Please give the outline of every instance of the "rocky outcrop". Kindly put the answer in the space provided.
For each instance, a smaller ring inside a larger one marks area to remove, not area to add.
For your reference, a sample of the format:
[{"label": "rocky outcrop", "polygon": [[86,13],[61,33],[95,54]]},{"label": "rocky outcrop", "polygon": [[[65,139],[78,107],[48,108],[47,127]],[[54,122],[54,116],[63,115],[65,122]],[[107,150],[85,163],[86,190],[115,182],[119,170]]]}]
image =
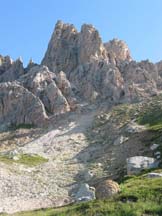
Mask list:
[{"label": "rocky outcrop", "polygon": [[60,20],[56,25],[55,29],[48,46],[45,56],[42,61],[42,64],[48,66],[51,71],[57,74],[61,71],[64,71],[70,83],[76,90],[79,96],[91,101],[100,100],[106,100],[111,103],[126,102],[137,102],[144,98],[156,95],[162,88],[162,80],[159,75],[160,68],[160,63],[157,65],[153,64],[148,61],[137,62],[133,61],[128,47],[125,42],[117,39],[113,39],[107,43],[103,44],[100,36],[97,30],[91,25],[85,24],[81,27],[81,31],[78,33],[74,26],[69,24],[63,24]]},{"label": "rocky outcrop", "polygon": [[10,68],[13,63],[13,60],[8,56],[2,57],[4,56],[0,55],[0,76],[2,74]]},{"label": "rocky outcrop", "polygon": [[37,125],[39,126],[43,124],[47,118],[44,107],[41,101],[36,96],[20,85],[18,83],[14,82],[7,82],[5,83],[1,83],[0,86],[0,121],[1,127],[3,124],[8,125],[31,124]]},{"label": "rocky outcrop", "polygon": [[33,66],[26,74],[19,79],[19,83],[20,81],[25,88],[26,88],[38,97],[39,97],[45,106],[46,109],[49,113],[54,114],[58,114],[67,112],[74,109],[76,102],[74,98],[74,96],[72,92],[70,83],[66,78],[65,74],[61,71],[56,77],[55,73],[50,72],[48,68],[46,66],[42,66],[36,65],[38,66]]},{"label": "rocky outcrop", "polygon": [[42,91],[44,91],[47,86],[52,83],[54,79],[57,76],[54,73],[50,72],[46,66],[38,66],[40,65],[32,67],[32,68],[24,75],[19,78],[18,81],[26,88],[38,97],[41,97]]},{"label": "rocky outcrop", "polygon": [[17,79],[22,75],[25,73],[23,66],[23,64],[21,58],[20,58],[15,61],[12,60],[9,56],[5,56],[5,57],[0,56],[0,82],[4,82],[13,81]]},{"label": "rocky outcrop", "polygon": [[90,60],[107,59],[106,50],[102,43],[102,41],[97,30],[91,25],[84,24],[81,29],[81,33],[78,33],[74,26],[69,24],[64,24],[60,21],[58,21],[55,27],[54,33],[53,33],[46,52],[45,56],[42,61],[42,64],[48,66],[50,70],[57,73],[61,71],[64,71],[68,76],[78,65],[87,63],[92,61]]},{"label": "rocky outcrop", "polygon": [[97,30],[91,25],[84,24],[81,28],[81,31],[78,38],[78,63],[81,64],[81,65],[94,60],[106,60],[107,58],[107,53],[105,47],[104,47],[100,36]]},{"label": "rocky outcrop", "polygon": [[21,59],[14,61],[8,56],[4,57],[0,55],[0,82],[5,82],[18,80],[19,83],[31,92],[42,101],[48,114],[58,114],[73,111],[77,108],[77,101],[81,101],[86,100],[92,102],[105,102],[109,104],[115,104],[129,102],[131,103],[140,101],[144,98],[157,95],[162,89],[162,66],[161,62],[154,64],[148,61],[137,62],[133,61],[128,47],[125,42],[117,39],[113,39],[104,45],[99,34],[93,25],[84,24],[79,33],[74,26],[58,21],[56,25],[41,65],[35,64],[31,59],[26,69],[24,69]]},{"label": "rocky outcrop", "polygon": [[124,82],[119,70],[115,67],[112,65],[108,65],[106,61],[98,61],[91,63],[86,63],[88,64],[78,66],[78,67],[70,76],[70,80],[77,88],[81,95],[82,95],[87,99],[91,101],[95,101],[97,99],[101,100],[105,100],[105,99],[109,102],[114,102],[119,101],[122,91]]},{"label": "rocky outcrop", "polygon": [[109,198],[116,194],[120,192],[120,188],[117,182],[110,180],[106,180],[104,181],[99,183],[99,184],[96,188],[96,198],[100,199],[104,199]]},{"label": "rocky outcrop", "polygon": [[108,57],[110,62],[115,65],[121,64],[119,63],[122,61],[126,61],[130,62],[132,60],[129,48],[128,47],[124,41],[116,39],[114,39],[110,41],[109,42],[104,44],[105,48],[106,48]]},{"label": "rocky outcrop", "polygon": [[78,63],[78,59],[77,55],[78,55],[77,45],[78,37],[78,33],[74,26],[69,24],[64,24],[63,22],[59,21],[58,21],[55,27],[54,33],[53,33],[50,41],[45,55],[42,61],[42,64],[48,66],[49,70],[50,70],[57,73],[61,71],[63,71],[67,73],[71,71],[76,67]]},{"label": "rocky outcrop", "polygon": [[55,82],[52,82],[51,84],[47,86],[47,87],[44,91],[42,96],[41,97],[42,100],[48,112],[54,114],[59,114],[64,113],[70,111],[70,107],[66,99],[62,94],[61,92],[56,85]]},{"label": "rocky outcrop", "polygon": [[69,105],[71,110],[75,110],[77,107],[77,101],[75,97],[75,95],[72,89],[71,84],[67,78],[65,73],[62,71],[60,71],[57,75],[55,81],[58,87],[66,99]]}]

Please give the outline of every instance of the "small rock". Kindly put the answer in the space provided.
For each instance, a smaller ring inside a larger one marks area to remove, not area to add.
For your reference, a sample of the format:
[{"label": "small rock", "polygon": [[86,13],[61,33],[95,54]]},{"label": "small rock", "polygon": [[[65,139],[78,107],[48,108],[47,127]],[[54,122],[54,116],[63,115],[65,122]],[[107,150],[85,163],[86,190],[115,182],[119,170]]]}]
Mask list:
[{"label": "small rock", "polygon": [[102,167],[102,163],[97,163],[98,168],[99,167]]},{"label": "small rock", "polygon": [[114,142],[115,147],[117,145],[119,145],[125,142],[129,139],[128,137],[124,137],[122,134],[121,136],[117,138]]},{"label": "small rock", "polygon": [[14,156],[12,159],[16,161],[17,161],[21,158],[18,156]]},{"label": "small rock", "polygon": [[161,152],[157,151],[159,152],[155,152],[154,154],[157,159],[160,159],[161,157]]},{"label": "small rock", "polygon": [[93,175],[92,171],[86,170],[85,174],[84,175],[85,180],[86,182],[90,181],[93,177]]},{"label": "small rock", "polygon": [[158,144],[154,144],[149,148],[152,150],[154,150],[158,148],[160,146]]},{"label": "small rock", "polygon": [[161,152],[157,151],[159,152],[155,152],[154,155],[156,156],[161,155]]}]

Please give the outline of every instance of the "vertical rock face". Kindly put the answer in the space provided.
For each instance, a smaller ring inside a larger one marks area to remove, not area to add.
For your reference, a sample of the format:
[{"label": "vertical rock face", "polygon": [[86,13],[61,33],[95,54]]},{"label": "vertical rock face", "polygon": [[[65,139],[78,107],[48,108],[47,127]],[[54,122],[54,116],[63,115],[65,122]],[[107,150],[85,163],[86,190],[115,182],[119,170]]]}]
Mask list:
[{"label": "vertical rock face", "polygon": [[[44,104],[47,111],[52,114],[58,114],[70,111],[71,110],[71,106],[69,102],[69,101],[73,99],[72,97],[72,93],[70,84],[65,75],[60,75],[56,76],[55,73],[50,72],[46,66],[42,66],[36,65],[38,66],[33,66],[26,74],[19,79],[19,81],[21,84],[35,95],[40,98],[43,103]],[[69,98],[69,100],[67,99],[65,98]]]},{"label": "vertical rock face", "polygon": [[91,25],[84,24],[81,29],[81,31],[79,35],[78,44],[78,58],[79,64],[84,64],[88,62],[90,62],[94,60],[105,60],[107,59],[107,55],[105,47],[104,47],[100,36],[97,30]]},{"label": "vertical rock face", "polygon": [[52,71],[57,73],[61,71],[64,71],[68,76],[70,72],[71,72],[80,64],[84,64],[94,59],[107,59],[106,50],[102,43],[101,39],[97,30],[91,25],[84,24],[81,29],[81,33],[78,33],[74,26],[69,24],[64,24],[60,21],[58,21],[55,27],[54,33],[53,33],[46,52],[45,56],[42,61],[42,64],[48,66],[48,68]]},{"label": "vertical rock face", "polygon": [[72,89],[71,85],[69,81],[66,76],[66,74],[62,71],[59,72],[61,73],[58,73],[55,80],[58,87],[61,91],[64,96],[69,104],[71,110],[75,110],[77,107],[77,101],[73,92]]},{"label": "vertical rock face", "polygon": [[60,21],[58,21],[55,27],[54,33],[53,33],[46,52],[44,59],[42,60],[42,64],[48,66],[48,68],[52,71],[57,73],[61,71],[68,72],[73,70],[77,65],[77,47],[78,33],[74,26],[73,25],[65,24]]},{"label": "vertical rock face", "polygon": [[49,112],[53,114],[59,114],[64,113],[70,111],[70,107],[66,99],[62,94],[62,93],[58,88],[55,83],[56,82],[52,82],[51,84],[47,86],[47,87],[44,91],[44,93],[42,97],[42,100],[44,104],[48,111]]},{"label": "vertical rock face", "polygon": [[70,78],[71,82],[75,84],[80,92],[86,99],[94,102],[97,99],[102,100],[106,100],[110,102],[114,101],[115,102],[119,101],[121,92],[123,87],[123,79],[118,69],[112,65],[108,65],[106,61],[95,61],[97,62],[90,63],[84,64],[86,65],[81,65],[71,74]]},{"label": "vertical rock face", "polygon": [[132,60],[129,49],[125,42],[121,40],[115,39],[114,39],[110,41],[109,42],[104,44],[105,47],[107,51],[107,54],[111,63],[116,65],[117,64],[121,61],[126,61],[130,62]]},{"label": "vertical rock face", "polygon": [[0,84],[0,124],[12,124],[16,125],[21,124],[30,124],[39,125],[39,126],[43,124],[47,118],[47,116],[45,112],[44,107],[41,101],[37,97],[17,83],[15,82],[6,82]]}]

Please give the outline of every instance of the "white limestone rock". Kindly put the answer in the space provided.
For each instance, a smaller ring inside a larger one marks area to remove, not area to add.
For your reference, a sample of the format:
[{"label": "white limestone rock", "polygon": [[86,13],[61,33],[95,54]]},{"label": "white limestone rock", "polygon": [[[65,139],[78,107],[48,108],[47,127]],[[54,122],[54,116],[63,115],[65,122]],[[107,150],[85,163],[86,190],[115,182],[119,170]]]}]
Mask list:
[{"label": "white limestone rock", "polygon": [[131,157],[127,159],[127,173],[128,175],[137,174],[141,172],[142,170],[146,169],[157,168],[159,163],[155,158],[150,157],[138,156],[133,156],[135,157]]}]

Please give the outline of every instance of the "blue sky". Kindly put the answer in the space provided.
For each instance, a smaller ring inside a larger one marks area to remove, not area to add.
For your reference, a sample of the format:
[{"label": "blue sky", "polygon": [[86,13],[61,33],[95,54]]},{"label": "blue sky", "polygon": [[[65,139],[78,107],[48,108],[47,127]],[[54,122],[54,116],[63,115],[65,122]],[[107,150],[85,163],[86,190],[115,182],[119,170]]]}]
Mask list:
[{"label": "blue sky", "polygon": [[148,59],[154,62],[158,61],[162,59],[162,0],[101,0],[23,0],[0,0],[0,19],[1,23],[0,32],[0,54],[5,55],[9,55],[14,59],[22,56],[25,66],[31,57],[32,57],[35,62],[39,63],[43,57],[55,24],[57,20],[62,20],[66,23],[73,23],[79,31],[81,26],[84,23],[91,23],[98,29],[103,40],[105,42],[113,38],[118,38],[126,41],[131,51],[133,58],[138,61],[144,59]]}]

